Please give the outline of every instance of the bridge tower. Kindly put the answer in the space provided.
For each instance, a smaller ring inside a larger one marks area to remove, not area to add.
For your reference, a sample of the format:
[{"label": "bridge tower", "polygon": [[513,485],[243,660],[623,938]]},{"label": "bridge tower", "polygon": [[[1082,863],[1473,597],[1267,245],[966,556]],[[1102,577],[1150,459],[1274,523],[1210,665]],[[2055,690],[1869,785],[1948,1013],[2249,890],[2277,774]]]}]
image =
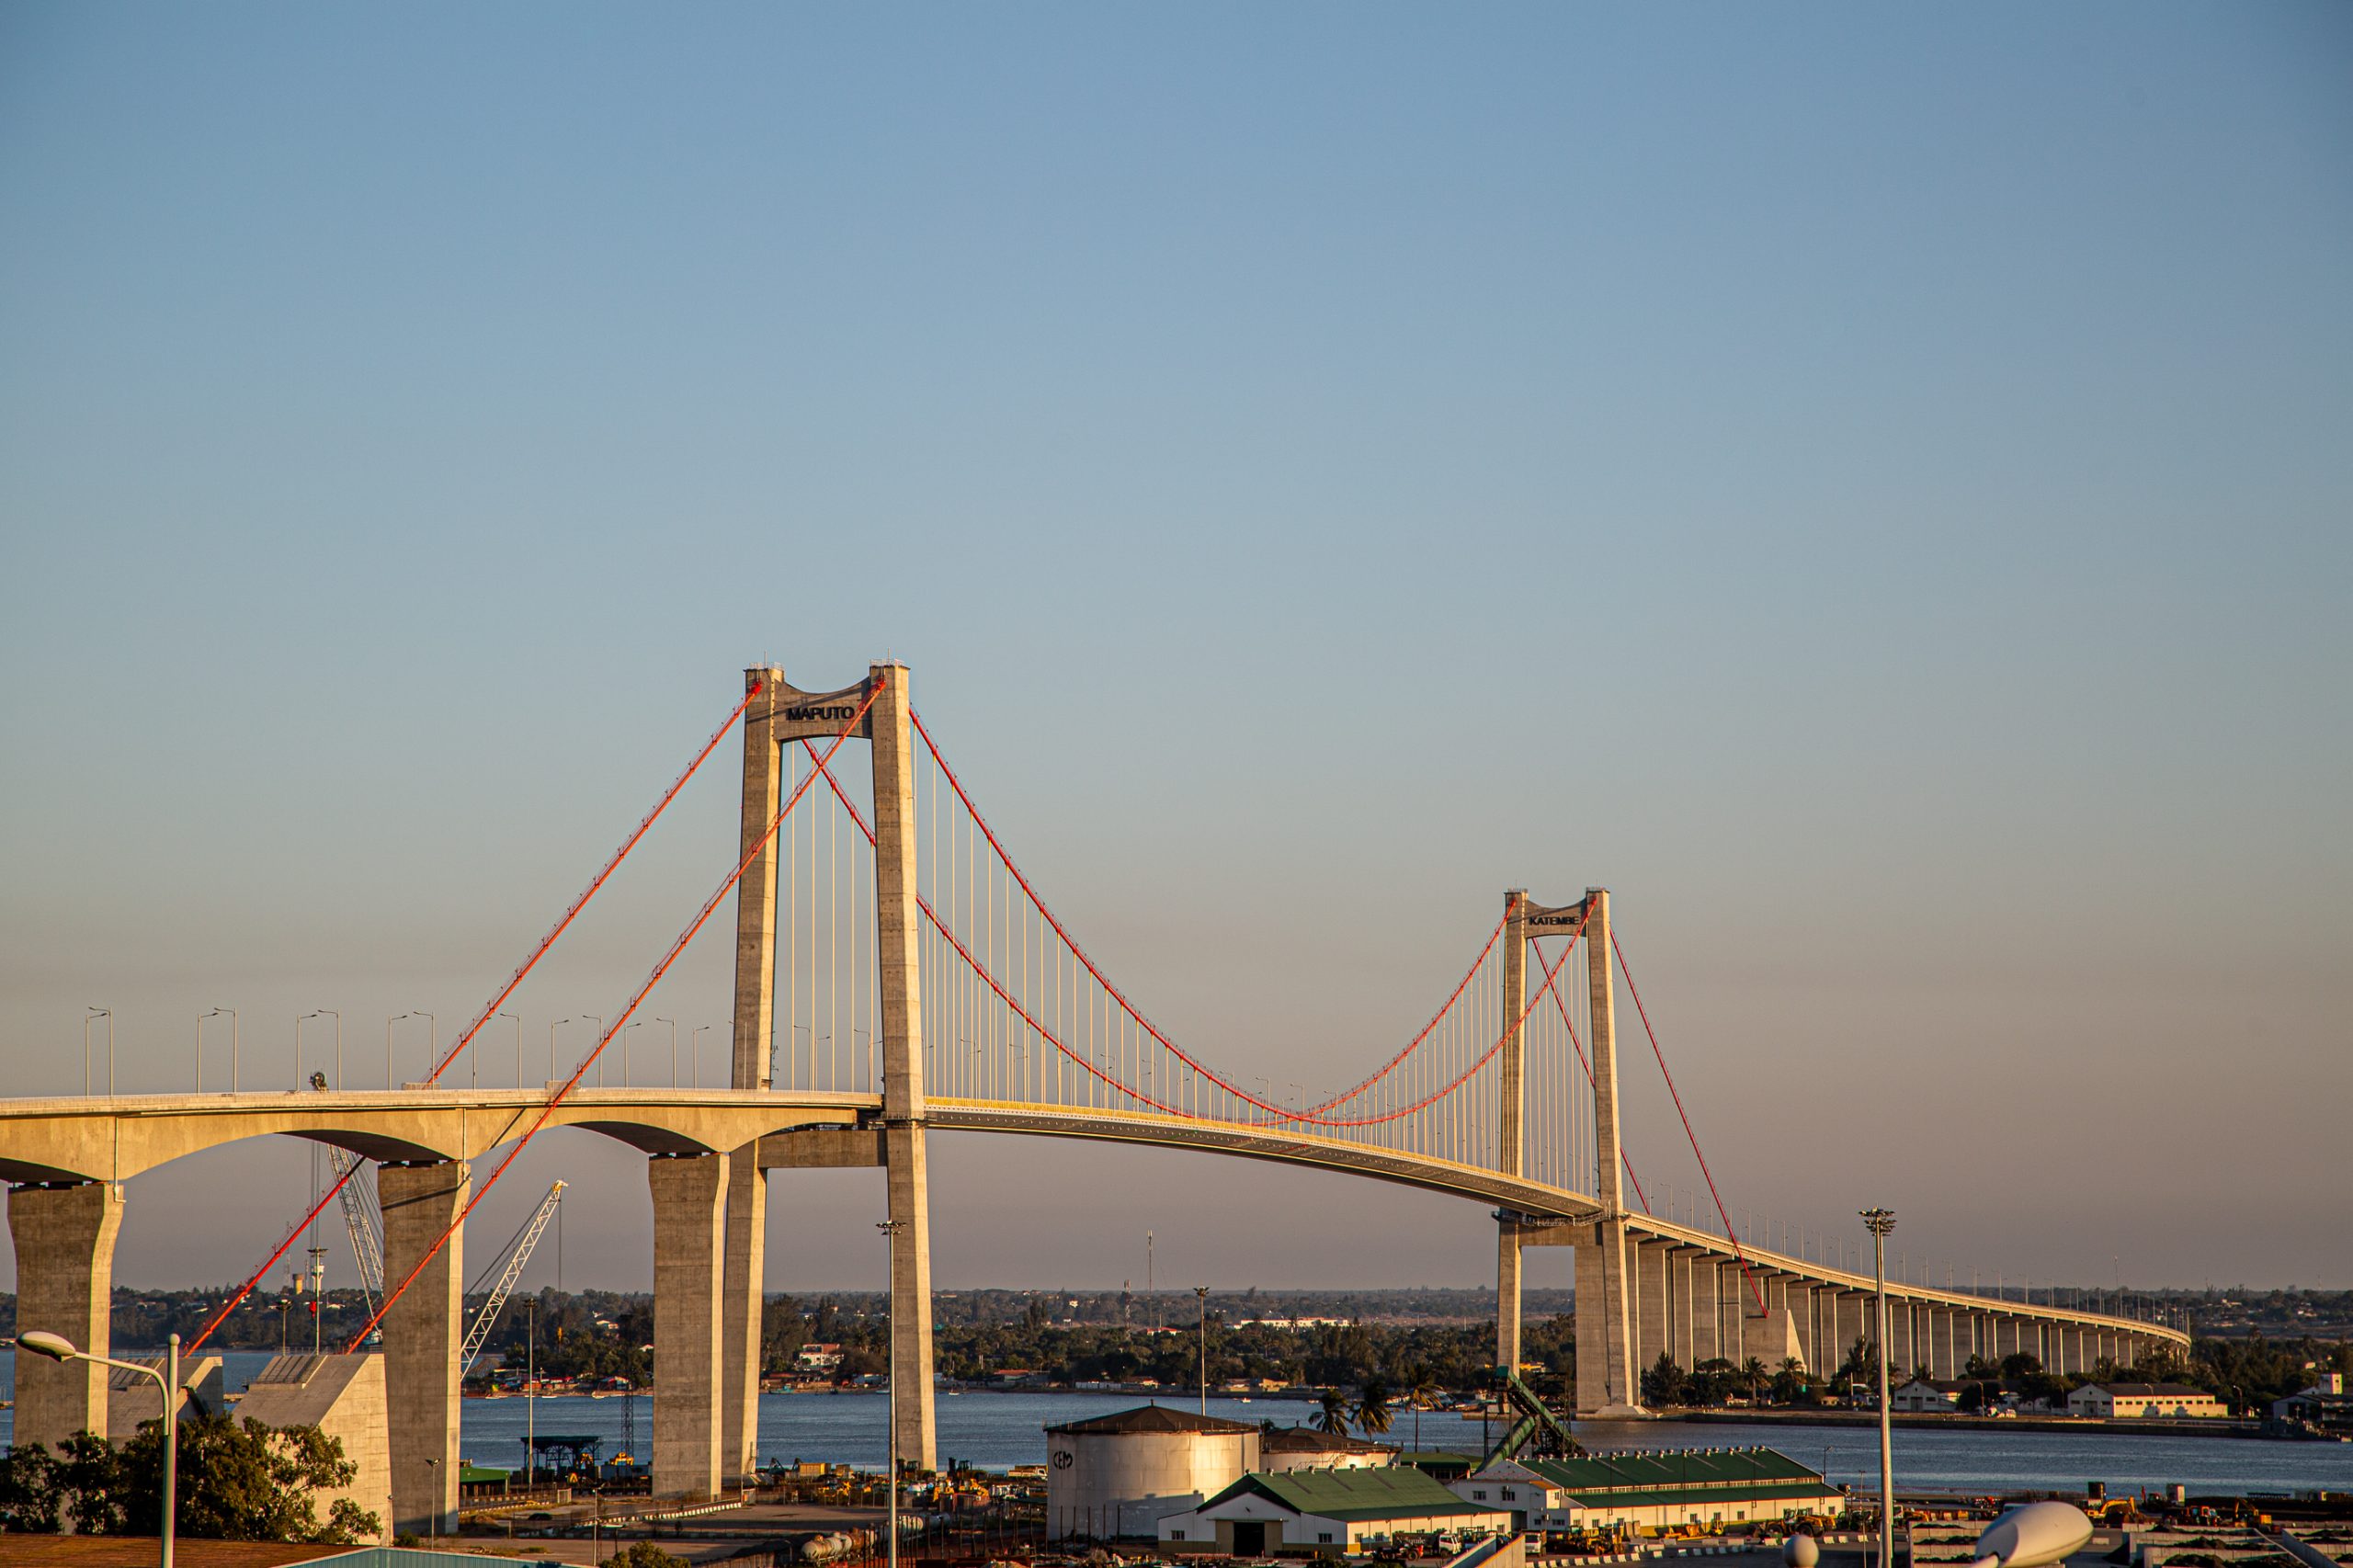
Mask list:
[{"label": "bridge tower", "polygon": [[[752,854],[782,803],[783,746],[804,740],[829,744],[879,682],[882,688],[851,734],[870,742],[883,1107],[879,1155],[886,1174],[889,1218],[901,1222],[892,1273],[892,1377],[899,1392],[897,1447],[903,1461],[927,1471],[937,1468],[921,998],[918,971],[914,737],[908,670],[893,664],[872,665],[866,681],[835,693],[809,693],[792,687],[777,666],[746,669],[746,686],[758,687],[745,711],[740,853]],[[767,1179],[754,1146],[729,1159],[722,1315],[722,1374],[720,1470],[727,1482],[749,1475],[754,1468],[764,1290]],[[774,1023],[779,840],[767,837],[738,884],[732,1087],[768,1088]]]},{"label": "bridge tower", "polygon": [[[1634,1346],[1633,1280],[1630,1278],[1618,1115],[1608,895],[1605,889],[1589,889],[1584,899],[1566,906],[1533,905],[1522,890],[1506,892],[1503,1012],[1506,1020],[1520,1020],[1528,1009],[1527,955],[1533,939],[1583,930],[1587,955],[1598,1218],[1588,1226],[1534,1225],[1514,1213],[1499,1213],[1497,1364],[1517,1368],[1521,1346],[1521,1249],[1527,1244],[1571,1244],[1575,1247],[1576,1414],[1588,1416],[1643,1415]],[[1523,1033],[1515,1023],[1505,1040],[1499,1061],[1502,1103],[1499,1119],[1501,1168],[1508,1175],[1522,1175],[1525,1082]]]}]

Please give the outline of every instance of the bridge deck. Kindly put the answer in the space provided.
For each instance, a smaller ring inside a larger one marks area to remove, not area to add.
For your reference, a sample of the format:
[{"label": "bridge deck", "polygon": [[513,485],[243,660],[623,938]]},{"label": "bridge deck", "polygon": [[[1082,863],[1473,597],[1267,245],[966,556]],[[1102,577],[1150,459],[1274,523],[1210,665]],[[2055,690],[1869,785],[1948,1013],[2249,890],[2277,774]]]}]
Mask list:
[{"label": "bridge deck", "polygon": [[[548,1089],[393,1089],[0,1099],[0,1178],[20,1183],[121,1181],[200,1150],[270,1133],[312,1138],[379,1160],[474,1159],[519,1135],[547,1104]],[[926,1102],[926,1123],[936,1130],[1086,1140],[1167,1147],[1338,1171],[1488,1204],[1535,1227],[1589,1225],[1601,1212],[1594,1197],[1459,1162],[1263,1123],[1210,1121],[1156,1113],[1023,1102],[938,1097]],[[581,1087],[558,1106],[549,1123],[597,1131],[649,1153],[692,1153],[734,1149],[796,1129],[872,1125],[880,1116],[880,1097],[870,1094],[770,1090]],[[2185,1333],[2157,1323],[1890,1281],[1890,1298],[1916,1304],[2146,1335],[2188,1346]],[[1761,1274],[1860,1293],[1874,1289],[1871,1278],[1810,1260],[1744,1247],[1751,1267]],[[1730,1259],[1733,1244],[1720,1235],[1646,1215],[1627,1214],[1629,1236]]]}]

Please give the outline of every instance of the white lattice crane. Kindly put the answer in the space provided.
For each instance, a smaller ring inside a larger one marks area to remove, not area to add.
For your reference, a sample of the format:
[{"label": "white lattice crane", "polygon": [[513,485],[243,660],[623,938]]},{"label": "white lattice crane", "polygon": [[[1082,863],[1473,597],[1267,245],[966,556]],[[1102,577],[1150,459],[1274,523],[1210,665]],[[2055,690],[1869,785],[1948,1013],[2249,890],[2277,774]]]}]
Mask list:
[{"label": "white lattice crane", "polygon": [[[460,1381],[464,1379],[478,1358],[493,1326],[542,1233],[558,1209],[565,1182],[554,1181],[544,1199],[499,1256],[505,1260],[489,1297],[469,1328],[458,1357]],[[493,1267],[500,1267],[498,1257],[494,1257]]]}]

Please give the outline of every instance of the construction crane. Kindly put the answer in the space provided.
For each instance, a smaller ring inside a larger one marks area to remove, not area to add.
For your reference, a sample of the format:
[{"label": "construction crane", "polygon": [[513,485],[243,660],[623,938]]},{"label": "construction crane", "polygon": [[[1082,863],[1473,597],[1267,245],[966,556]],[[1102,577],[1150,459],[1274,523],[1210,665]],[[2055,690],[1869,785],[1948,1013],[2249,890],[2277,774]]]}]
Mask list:
[{"label": "construction crane", "polygon": [[[371,1201],[372,1183],[355,1179],[340,1183],[339,1200],[352,1247],[360,1285],[370,1319],[375,1317],[383,1290],[383,1269],[380,1221]],[[328,1153],[339,1181],[358,1161],[348,1150],[329,1143]],[[313,1090],[324,1091],[328,1085],[324,1074],[313,1072],[311,1081]]]},{"label": "construction crane", "polygon": [[[537,1244],[558,1208],[565,1182],[555,1180],[541,1203],[490,1266],[500,1270],[487,1300],[469,1329],[458,1356],[460,1381],[466,1377]],[[491,1271],[487,1268],[476,1283],[477,1290]]]}]

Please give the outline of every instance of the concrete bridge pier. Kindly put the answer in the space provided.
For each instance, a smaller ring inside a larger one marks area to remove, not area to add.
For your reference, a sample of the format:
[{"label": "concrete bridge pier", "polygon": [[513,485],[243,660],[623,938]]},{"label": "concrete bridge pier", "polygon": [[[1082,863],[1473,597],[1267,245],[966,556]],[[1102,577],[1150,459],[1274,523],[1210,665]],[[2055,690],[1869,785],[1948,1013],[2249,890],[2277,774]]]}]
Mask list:
[{"label": "concrete bridge pier", "polygon": [[722,1488],[750,1483],[756,1467],[757,1416],[764,1325],[765,1247],[768,1176],[759,1164],[757,1142],[732,1151],[728,1158],[720,1311],[721,1380],[720,1388],[720,1479]]},{"label": "concrete bridge pier", "polygon": [[654,1155],[647,1162],[654,1213],[654,1368],[651,1486],[655,1496],[713,1497],[722,1484],[722,1302],[726,1243],[729,1229],[730,1155],[719,1153],[697,1156]]},{"label": "concrete bridge pier", "polygon": [[[391,1464],[392,1530],[426,1536],[455,1534],[460,1488],[458,1443],[460,1417],[458,1351],[462,1344],[463,1230],[460,1226],[385,1314],[382,1324]],[[457,1162],[381,1165],[376,1176],[384,1225],[383,1260],[388,1282],[395,1289],[460,1214],[470,1193],[470,1166]]]},{"label": "concrete bridge pier", "polygon": [[[99,1357],[110,1354],[111,1273],[123,1202],[121,1187],[103,1181],[65,1185],[19,1185],[9,1187],[7,1210],[17,1268],[17,1324],[18,1333],[39,1329],[63,1335],[78,1348]],[[14,1442],[18,1446],[43,1443],[55,1454],[74,1433],[108,1431],[108,1369],[85,1362],[57,1362],[27,1354],[16,1356]]]}]

